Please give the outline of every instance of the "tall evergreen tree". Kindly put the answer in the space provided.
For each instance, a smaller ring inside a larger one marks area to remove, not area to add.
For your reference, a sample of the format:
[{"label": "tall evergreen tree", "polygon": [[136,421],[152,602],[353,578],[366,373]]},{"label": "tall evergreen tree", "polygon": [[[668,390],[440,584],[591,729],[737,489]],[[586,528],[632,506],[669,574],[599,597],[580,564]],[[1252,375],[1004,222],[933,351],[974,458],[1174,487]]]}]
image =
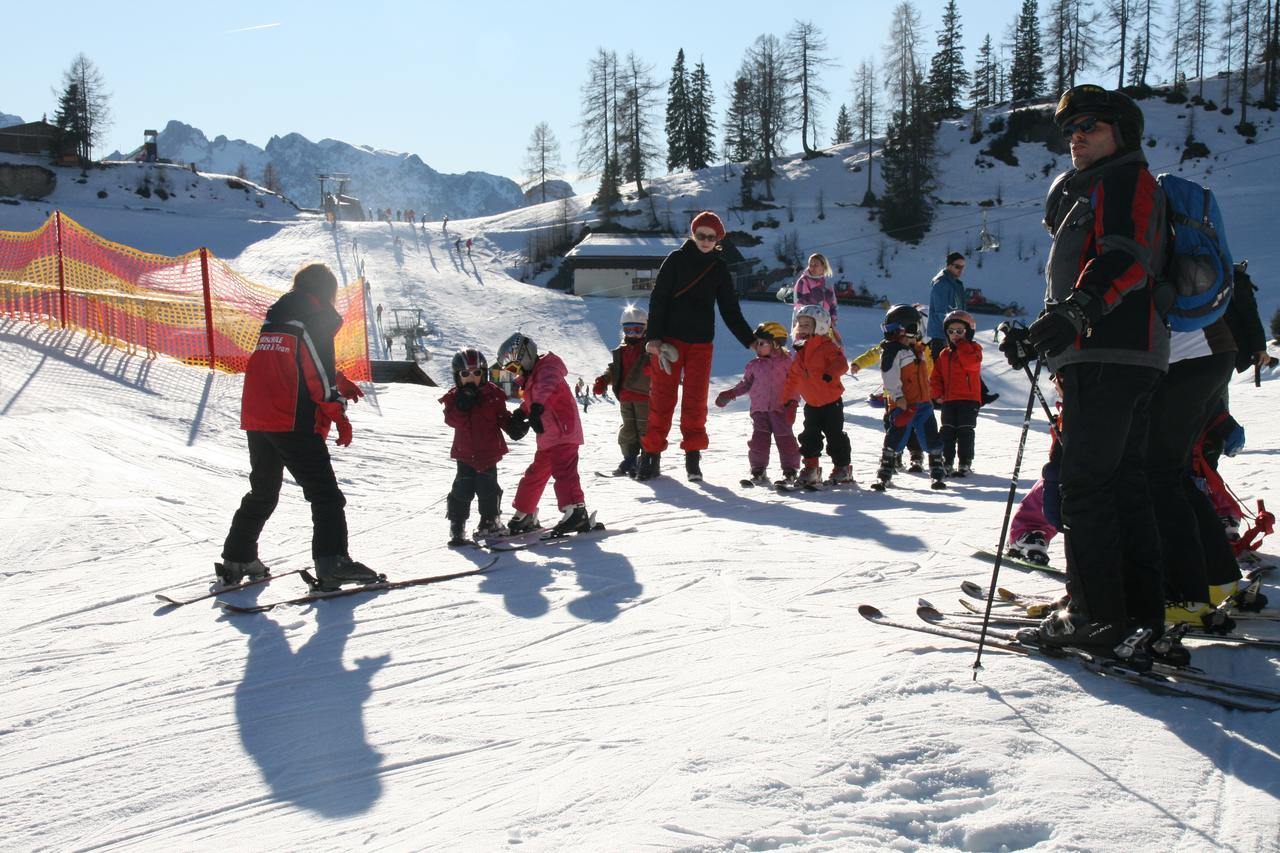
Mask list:
[{"label": "tall evergreen tree", "polygon": [[918,76],[909,98],[907,112],[896,111],[886,131],[886,140],[882,152],[882,174],[884,186],[880,220],[882,230],[890,237],[910,243],[917,243],[928,233],[933,217],[932,193],[936,185],[933,177],[936,127],[926,108],[926,96],[924,82]]},{"label": "tall evergreen tree", "polygon": [[62,111],[68,98],[74,98],[75,110],[68,114],[68,120],[74,119],[74,126],[65,130],[75,142],[77,154],[84,160],[91,159],[93,149],[101,140],[111,123],[109,104],[110,95],[105,89],[105,83],[99,68],[83,53],[78,53],[63,75],[58,110]]},{"label": "tall evergreen tree", "polygon": [[852,121],[846,104],[842,103],[838,112],[834,128],[832,140],[833,144],[843,144],[851,142],[853,138],[853,130]]},{"label": "tall evergreen tree", "polygon": [[690,78],[689,94],[691,114],[686,145],[688,156],[688,165],[691,170],[706,169],[714,159],[716,149],[715,134],[716,123],[713,116],[714,96],[709,78],[706,72],[703,62],[699,61]]},{"label": "tall evergreen tree", "polygon": [[938,52],[932,56],[928,86],[932,108],[940,116],[956,116],[962,112],[961,98],[963,90],[969,83],[969,75],[965,68],[961,35],[962,28],[955,0],[949,0],[943,12],[942,26],[937,35]]},{"label": "tall evergreen tree", "polygon": [[816,118],[820,108],[826,102],[829,92],[822,86],[819,76],[822,69],[834,63],[823,54],[827,49],[827,42],[821,30],[814,23],[796,20],[787,37],[788,74],[798,89],[798,107],[802,148],[807,158],[817,155],[819,126]]},{"label": "tall evergreen tree", "polygon": [[988,107],[997,103],[996,90],[996,63],[990,35],[987,34],[978,50],[972,85],[969,94],[970,100],[976,108]]},{"label": "tall evergreen tree", "polygon": [[680,48],[670,74],[665,127],[668,145],[667,156],[667,167],[669,171],[674,171],[690,166],[690,153],[688,149],[692,116],[692,107],[689,91],[689,80],[686,70],[684,50]]},{"label": "tall evergreen tree", "polygon": [[1039,28],[1037,0],[1024,0],[1014,30],[1013,55],[1009,75],[1009,83],[1012,101],[1033,100],[1043,95],[1045,86]]},{"label": "tall evergreen tree", "polygon": [[727,156],[732,161],[750,164],[757,156],[758,134],[755,124],[755,112],[752,103],[753,99],[752,82],[749,75],[740,73],[734,80],[728,111],[725,118],[725,144]]},{"label": "tall evergreen tree", "polygon": [[89,137],[87,125],[83,112],[83,103],[77,82],[67,83],[59,96],[55,113],[54,124],[58,129],[59,151],[72,150],[76,152],[77,156],[84,157]]}]

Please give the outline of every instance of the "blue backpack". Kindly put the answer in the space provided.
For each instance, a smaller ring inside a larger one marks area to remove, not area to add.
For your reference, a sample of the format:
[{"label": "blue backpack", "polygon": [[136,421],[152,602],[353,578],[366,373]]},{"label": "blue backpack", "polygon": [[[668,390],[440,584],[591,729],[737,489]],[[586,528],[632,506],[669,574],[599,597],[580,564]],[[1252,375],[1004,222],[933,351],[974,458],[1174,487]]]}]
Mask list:
[{"label": "blue backpack", "polygon": [[1159,301],[1168,305],[1166,318],[1173,331],[1184,332],[1201,329],[1216,321],[1225,313],[1233,292],[1233,266],[1220,209],[1211,189],[1168,173],[1156,176],[1156,181],[1165,194],[1169,237],[1164,270],[1157,287],[1165,291]]}]

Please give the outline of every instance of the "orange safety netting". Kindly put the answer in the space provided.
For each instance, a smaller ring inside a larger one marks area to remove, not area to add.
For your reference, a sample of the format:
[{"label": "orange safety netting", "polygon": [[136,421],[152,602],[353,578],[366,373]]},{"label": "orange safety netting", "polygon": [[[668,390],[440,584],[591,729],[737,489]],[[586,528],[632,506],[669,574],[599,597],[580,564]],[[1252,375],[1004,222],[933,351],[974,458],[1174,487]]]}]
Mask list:
[{"label": "orange safety netting", "polygon": [[[100,340],[133,352],[170,355],[189,364],[207,366],[231,372],[244,372],[268,308],[280,297],[280,292],[249,281],[204,248],[176,257],[149,254],[102,238],[57,211],[39,229],[29,232],[0,231],[0,315],[80,329]],[[370,381],[363,280],[338,290],[336,307],[345,321],[335,340],[336,366],[354,381]]]}]

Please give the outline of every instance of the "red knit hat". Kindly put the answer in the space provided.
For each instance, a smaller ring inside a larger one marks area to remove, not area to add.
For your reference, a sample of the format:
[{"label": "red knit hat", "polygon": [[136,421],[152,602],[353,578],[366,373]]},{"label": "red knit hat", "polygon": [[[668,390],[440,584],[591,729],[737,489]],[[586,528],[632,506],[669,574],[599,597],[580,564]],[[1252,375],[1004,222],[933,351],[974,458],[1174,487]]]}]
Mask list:
[{"label": "red knit hat", "polygon": [[709,228],[715,231],[718,239],[723,239],[726,232],[721,220],[714,212],[708,211],[703,211],[693,219],[690,227],[691,233],[695,233],[699,227]]}]

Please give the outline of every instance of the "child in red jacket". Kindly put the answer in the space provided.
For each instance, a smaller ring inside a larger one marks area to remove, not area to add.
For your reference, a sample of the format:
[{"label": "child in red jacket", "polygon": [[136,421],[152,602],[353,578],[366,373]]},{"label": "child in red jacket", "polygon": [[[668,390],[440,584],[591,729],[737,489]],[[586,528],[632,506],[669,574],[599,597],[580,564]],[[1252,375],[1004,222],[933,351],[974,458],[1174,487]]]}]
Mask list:
[{"label": "child in red jacket", "polygon": [[527,426],[514,424],[506,407],[506,394],[489,379],[486,358],[475,348],[465,348],[456,353],[452,360],[452,371],[455,384],[441,399],[446,424],[456,430],[450,454],[456,462],[457,470],[447,502],[447,516],[450,522],[450,548],[474,543],[464,533],[472,499],[478,497],[480,521],[473,535],[477,539],[501,536],[507,532],[499,520],[501,491],[497,479],[497,464],[508,450],[502,434],[505,429],[514,441],[524,436]]},{"label": "child in red jacket", "polygon": [[[944,331],[947,343],[940,351],[930,379],[930,395],[941,412],[941,436],[943,444],[944,469],[947,476],[966,477],[972,472],[977,415],[982,397],[981,365],[983,349],[973,341],[976,329],[974,319],[968,312],[956,309],[948,313],[944,319]],[[958,452],[959,466],[955,467]]]},{"label": "child in red jacket", "polygon": [[818,463],[824,440],[833,465],[828,484],[853,483],[850,440],[844,430],[843,403],[843,386],[839,377],[849,370],[842,348],[829,337],[830,321],[825,309],[818,305],[805,305],[796,310],[793,331],[795,352],[782,392],[782,402],[793,408],[797,396],[804,400],[803,429],[798,437],[803,466],[796,483],[802,486],[816,486],[822,479]]}]

